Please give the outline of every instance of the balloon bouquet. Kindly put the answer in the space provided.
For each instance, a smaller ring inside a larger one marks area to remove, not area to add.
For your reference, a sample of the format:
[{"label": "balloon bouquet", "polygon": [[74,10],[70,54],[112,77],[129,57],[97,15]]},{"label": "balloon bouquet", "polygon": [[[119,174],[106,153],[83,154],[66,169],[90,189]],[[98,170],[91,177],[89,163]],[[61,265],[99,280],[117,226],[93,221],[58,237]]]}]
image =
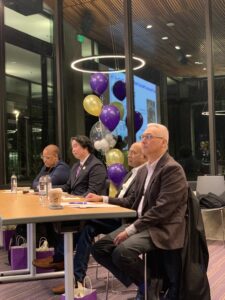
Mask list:
[{"label": "balloon bouquet", "polygon": [[[90,138],[92,141],[96,150],[102,152],[106,158],[107,170],[110,181],[110,187],[109,192],[110,196],[114,196],[116,193],[118,188],[121,184],[127,172],[123,164],[124,162],[124,154],[118,149],[114,148],[117,142],[117,135],[116,128],[119,122],[124,116],[124,107],[120,102],[116,101],[110,104],[104,105],[100,98],[107,88],[108,84],[108,78],[102,73],[95,73],[91,75],[90,84],[93,94],[86,96],[83,101],[83,108],[90,114],[99,117],[99,120],[92,127],[90,133]],[[118,100],[123,101],[126,96],[126,87],[124,81],[118,80],[113,86],[113,93]],[[135,130],[138,131],[143,123],[143,118],[139,112],[135,112]]]}]

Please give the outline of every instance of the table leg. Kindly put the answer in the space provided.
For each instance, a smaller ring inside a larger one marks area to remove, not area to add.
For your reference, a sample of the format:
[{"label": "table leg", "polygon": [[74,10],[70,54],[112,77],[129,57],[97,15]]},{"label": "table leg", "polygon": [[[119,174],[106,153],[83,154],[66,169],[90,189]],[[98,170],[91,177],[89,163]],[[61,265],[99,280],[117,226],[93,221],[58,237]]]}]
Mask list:
[{"label": "table leg", "polygon": [[65,273],[65,295],[66,295],[65,299],[68,300],[73,300],[74,298],[74,286],[73,263],[73,232],[64,232],[64,253]]},{"label": "table leg", "polygon": [[32,265],[32,262],[36,256],[36,224],[32,223],[31,224],[27,224],[27,266],[30,271],[31,276],[35,276],[36,272],[36,268]]}]

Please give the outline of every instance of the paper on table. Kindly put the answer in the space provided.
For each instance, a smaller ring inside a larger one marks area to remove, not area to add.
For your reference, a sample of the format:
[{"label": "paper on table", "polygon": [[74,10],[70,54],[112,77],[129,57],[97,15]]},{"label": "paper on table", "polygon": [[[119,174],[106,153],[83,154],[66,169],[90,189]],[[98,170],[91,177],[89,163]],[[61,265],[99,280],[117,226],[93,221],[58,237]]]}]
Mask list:
[{"label": "paper on table", "polygon": [[65,195],[67,196],[62,196],[62,200],[76,200],[74,201],[79,200],[82,198],[75,196],[70,196],[72,195],[69,196]]},{"label": "paper on table", "polygon": [[65,203],[65,202],[60,204],[63,206],[65,206],[77,208],[100,208],[111,207],[115,206],[114,207],[117,205],[112,205],[107,203],[102,203],[86,202],[82,202],[78,203],[77,201],[77,203],[73,202],[71,203],[69,202]]}]

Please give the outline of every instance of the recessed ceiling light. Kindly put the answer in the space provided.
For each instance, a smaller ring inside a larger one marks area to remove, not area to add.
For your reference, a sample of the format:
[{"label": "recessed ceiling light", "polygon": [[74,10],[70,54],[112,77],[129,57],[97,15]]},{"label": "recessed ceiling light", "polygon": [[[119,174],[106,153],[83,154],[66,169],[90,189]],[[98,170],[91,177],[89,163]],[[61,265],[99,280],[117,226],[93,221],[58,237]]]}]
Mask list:
[{"label": "recessed ceiling light", "polygon": [[176,50],[180,50],[182,48],[180,46],[176,45],[175,48]]},{"label": "recessed ceiling light", "polygon": [[207,70],[205,66],[203,69],[205,72]]},{"label": "recessed ceiling light", "polygon": [[173,22],[169,22],[166,24],[168,27],[172,27],[175,26],[175,23]]},{"label": "recessed ceiling light", "polygon": [[165,36],[160,39],[164,40],[168,40],[168,38],[169,37]]},{"label": "recessed ceiling light", "polygon": [[203,63],[204,62],[196,61],[195,64],[202,65]]},{"label": "recessed ceiling light", "polygon": [[152,24],[151,26],[150,24],[145,27],[148,29],[152,28]]},{"label": "recessed ceiling light", "polygon": [[193,57],[191,56],[193,55],[189,54],[184,55],[188,58]]}]

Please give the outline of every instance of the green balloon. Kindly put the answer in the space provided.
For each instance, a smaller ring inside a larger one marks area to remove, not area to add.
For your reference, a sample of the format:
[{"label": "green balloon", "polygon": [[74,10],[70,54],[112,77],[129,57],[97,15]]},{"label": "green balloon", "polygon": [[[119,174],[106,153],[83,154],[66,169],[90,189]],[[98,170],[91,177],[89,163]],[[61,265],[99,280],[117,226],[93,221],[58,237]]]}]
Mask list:
[{"label": "green balloon", "polygon": [[120,120],[122,120],[124,116],[124,108],[122,103],[115,101],[116,102],[112,102],[111,105],[115,106],[119,109],[120,115]]}]

